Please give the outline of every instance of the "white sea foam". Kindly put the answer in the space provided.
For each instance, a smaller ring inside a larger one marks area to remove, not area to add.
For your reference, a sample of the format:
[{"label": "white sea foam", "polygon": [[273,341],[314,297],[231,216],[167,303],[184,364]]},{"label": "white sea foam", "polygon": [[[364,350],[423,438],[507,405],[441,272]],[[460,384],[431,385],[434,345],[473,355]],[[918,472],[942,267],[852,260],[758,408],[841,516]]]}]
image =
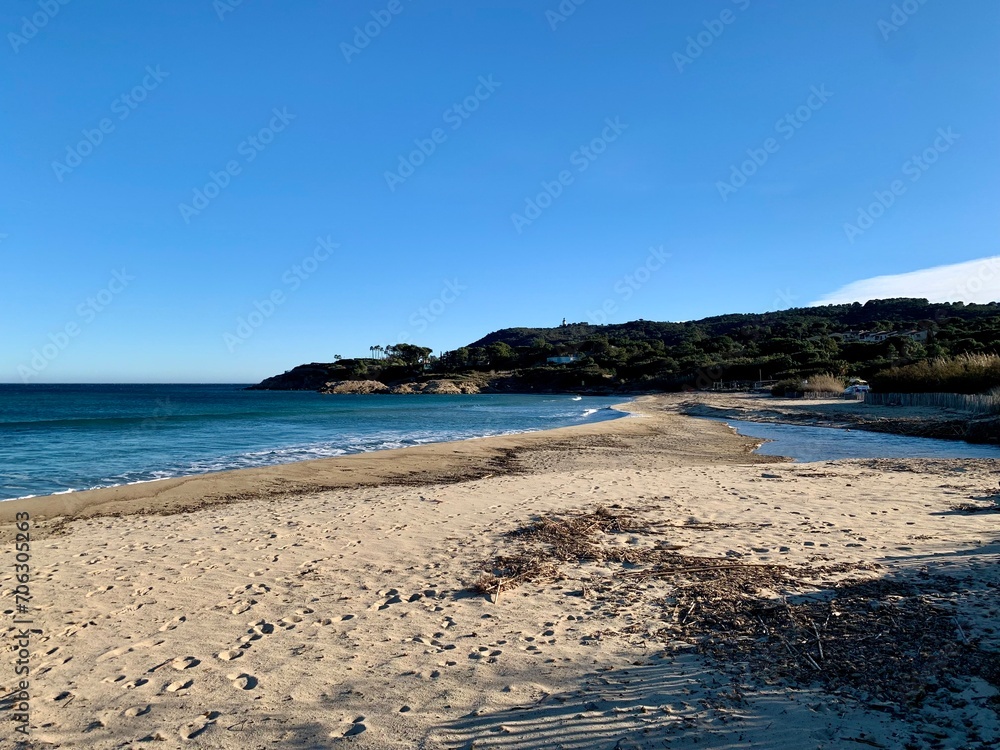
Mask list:
[{"label": "white sea foam", "polygon": [[[287,415],[279,408],[263,409],[248,422],[246,412],[219,413],[211,420],[187,422],[183,432],[148,432],[139,446],[135,444],[127,426],[110,431],[105,423],[97,420],[102,431],[94,444],[105,446],[87,463],[87,451],[67,441],[63,448],[73,468],[60,477],[64,485],[50,489],[49,477],[59,475],[59,462],[54,458],[51,466],[40,465],[26,475],[0,474],[0,494],[5,489],[16,499],[135,484],[222,471],[260,467],[444,442],[523,433],[592,419],[599,409],[585,407],[564,396],[530,399],[485,396],[461,398],[440,413],[449,416],[437,421],[436,414],[423,410],[423,400],[415,411],[372,409],[370,416],[354,410],[341,419],[340,412],[331,412],[328,428],[315,422],[316,413],[292,409]],[[36,439],[57,446],[62,433],[41,427]],[[257,448],[271,433],[272,419],[279,420],[272,438],[277,447]],[[114,466],[104,477],[86,467]],[[245,399],[253,399],[254,409],[260,396],[234,396],[242,405]],[[241,442],[254,449],[225,452]],[[215,447],[220,450],[216,456],[200,456]],[[139,469],[128,465],[154,464],[155,468]],[[322,431],[327,433],[327,439],[310,440]],[[518,428],[507,428],[504,422],[523,425]],[[439,428],[415,427],[422,422]],[[87,436],[72,436],[77,442]]]}]

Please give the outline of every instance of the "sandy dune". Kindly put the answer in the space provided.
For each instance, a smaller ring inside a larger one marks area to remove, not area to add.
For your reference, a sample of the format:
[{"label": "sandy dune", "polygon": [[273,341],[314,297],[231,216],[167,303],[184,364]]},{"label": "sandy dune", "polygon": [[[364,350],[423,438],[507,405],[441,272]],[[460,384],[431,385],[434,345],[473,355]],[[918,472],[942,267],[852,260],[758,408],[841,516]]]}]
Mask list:
[{"label": "sandy dune", "polygon": [[[402,748],[696,748],[990,747],[1000,740],[995,688],[980,676],[960,675],[928,688],[928,697],[907,715],[841,694],[769,680],[730,664],[726,670],[688,642],[652,634],[676,580],[651,579],[641,587],[617,588],[622,567],[579,561],[562,566],[562,579],[526,584],[493,600],[468,589],[511,541],[504,535],[542,514],[616,505],[638,509],[664,524],[664,536],[687,555],[789,565],[879,564],[868,576],[923,581],[948,576],[956,633],[987,651],[998,651],[999,514],[953,510],[959,502],[988,506],[1000,476],[993,462],[858,461],[794,465],[750,455],[753,443],[718,424],[677,415],[674,399],[645,398],[630,406],[640,416],[591,426],[265,469],[3,504],[0,582],[4,612],[14,616],[13,513],[32,513],[32,616],[31,737],[35,747]],[[14,691],[13,657],[0,666],[0,695]],[[12,747],[16,735],[5,729],[0,741]],[[608,543],[642,544],[627,534]]]}]

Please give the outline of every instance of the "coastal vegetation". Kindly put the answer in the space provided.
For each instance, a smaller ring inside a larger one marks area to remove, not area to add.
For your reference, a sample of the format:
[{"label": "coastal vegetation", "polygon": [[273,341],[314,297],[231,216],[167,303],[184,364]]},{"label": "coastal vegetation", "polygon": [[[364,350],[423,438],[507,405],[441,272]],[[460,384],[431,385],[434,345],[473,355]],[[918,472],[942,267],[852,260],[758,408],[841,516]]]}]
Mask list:
[{"label": "coastal vegetation", "polygon": [[620,324],[565,323],[551,328],[503,328],[463,347],[433,355],[431,349],[410,344],[370,346],[371,357],[305,365],[263,382],[257,388],[321,390],[329,381],[378,381],[388,386],[444,380],[455,381],[464,392],[479,390],[518,392],[576,391],[602,393],[622,391],[675,391],[723,386],[750,387],[777,383],[791,392],[809,388],[841,390],[845,379],[856,376],[871,381],[877,390],[981,392],[1000,385],[1000,304],[929,303],[926,299],[902,298],[751,314],[732,314],[685,322],[634,321]]},{"label": "coastal vegetation", "polygon": [[903,393],[945,393],[978,394],[1000,390],[1000,356],[993,354],[965,354],[955,357],[943,357],[892,367],[876,375],[872,382],[880,391]]},{"label": "coastal vegetation", "polygon": [[804,393],[815,394],[841,394],[845,390],[846,384],[843,379],[825,372],[805,379],[799,378],[787,378],[775,384],[771,389],[771,393],[776,396],[797,395]]}]

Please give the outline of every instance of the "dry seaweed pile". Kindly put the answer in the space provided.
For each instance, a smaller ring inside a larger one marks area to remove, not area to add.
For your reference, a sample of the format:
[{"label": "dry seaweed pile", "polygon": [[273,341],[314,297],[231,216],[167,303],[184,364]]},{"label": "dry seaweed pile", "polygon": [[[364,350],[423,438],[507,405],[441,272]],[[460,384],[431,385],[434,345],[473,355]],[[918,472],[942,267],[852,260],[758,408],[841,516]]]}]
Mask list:
[{"label": "dry seaweed pile", "polygon": [[[607,534],[659,535],[666,524],[652,522],[639,514],[647,509],[629,510],[614,506],[591,511],[543,518],[508,535],[512,550],[493,559],[493,572],[483,576],[473,588],[498,600],[500,593],[526,583],[560,579],[565,563],[626,564],[607,582],[594,584],[590,596],[597,601],[640,603],[646,611],[647,623],[626,628],[623,632],[665,642],[687,642],[723,663],[764,682],[819,683],[829,690],[884,704],[888,708],[918,705],[927,694],[946,686],[952,675],[977,675],[996,685],[1000,684],[1000,655],[980,650],[967,638],[953,612],[958,583],[946,577],[927,578],[916,584],[882,578],[842,577],[846,574],[873,570],[875,566],[794,567],[776,564],[748,564],[729,559],[685,556],[661,539],[645,546],[608,544]],[[651,589],[653,579],[662,585]]]},{"label": "dry seaweed pile", "polygon": [[951,506],[951,510],[963,513],[971,514],[980,513],[1000,513],[1000,503],[993,505],[981,505],[973,503],[964,503]]},{"label": "dry seaweed pile", "polygon": [[[672,609],[666,624],[655,634],[662,640],[687,639],[698,644],[699,649],[729,665],[738,665],[765,681],[785,680],[798,684],[820,683],[826,689],[893,706],[918,706],[928,694],[943,687],[951,675],[974,675],[1000,685],[1000,655],[979,650],[964,634],[949,601],[948,578],[919,586],[886,579],[848,579],[829,583],[819,592],[807,594],[788,593],[797,589],[813,589],[816,574],[838,570],[809,571],[777,566],[735,566],[722,570],[702,569],[697,580],[683,585],[662,603]],[[762,595],[766,591],[786,594],[775,598]]]},{"label": "dry seaweed pile", "polygon": [[976,502],[955,504],[951,506],[951,510],[963,513],[973,514],[978,513],[1000,513],[1000,495],[991,495],[991,496],[971,498]]},{"label": "dry seaweed pile", "polygon": [[613,562],[634,564],[652,562],[661,554],[677,547],[667,545],[658,545],[651,549],[607,545],[602,542],[599,535],[625,533],[651,534],[655,532],[655,524],[617,506],[609,508],[599,507],[593,511],[543,518],[508,535],[516,548],[509,553],[496,555],[491,563],[494,572],[482,575],[473,588],[480,593],[496,595],[526,583],[560,578],[559,563],[576,562]]}]

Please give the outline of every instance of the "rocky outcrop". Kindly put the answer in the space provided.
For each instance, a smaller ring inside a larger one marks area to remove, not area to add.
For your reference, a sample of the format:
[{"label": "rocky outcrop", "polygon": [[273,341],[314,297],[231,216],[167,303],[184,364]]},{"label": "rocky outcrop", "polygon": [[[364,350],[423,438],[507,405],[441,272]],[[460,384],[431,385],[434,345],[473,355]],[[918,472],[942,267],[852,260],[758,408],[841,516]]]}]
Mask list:
[{"label": "rocky outcrop", "polygon": [[422,393],[437,394],[470,394],[479,393],[480,389],[476,386],[472,384],[457,383],[451,380],[433,380],[426,383]]},{"label": "rocky outcrop", "polygon": [[470,383],[458,383],[452,380],[443,379],[441,380],[433,380],[422,383],[413,382],[401,384],[393,387],[390,392],[394,394],[404,395],[413,394],[432,394],[455,395],[480,393],[479,387]]},{"label": "rocky outcrop", "polygon": [[366,394],[387,393],[390,391],[389,387],[379,381],[371,380],[365,380],[361,381],[334,381],[328,382],[320,389],[320,393],[327,394]]},{"label": "rocky outcrop", "polygon": [[397,395],[409,395],[419,393],[421,393],[420,384],[414,383],[405,383],[393,386],[390,390],[390,393]]},{"label": "rocky outcrop", "polygon": [[338,363],[325,364],[314,363],[299,366],[288,372],[267,379],[255,386],[250,386],[250,390],[311,390],[324,393],[377,394],[477,394],[522,393],[526,394],[567,393],[595,395],[610,395],[616,393],[630,393],[651,388],[627,388],[605,376],[597,383],[593,377],[585,384],[578,373],[565,368],[538,368],[521,371],[442,373],[443,377],[427,380],[404,380],[405,377],[421,377],[416,374],[396,376],[391,386],[376,380],[360,379],[377,373],[366,368],[359,373],[356,368]]}]

